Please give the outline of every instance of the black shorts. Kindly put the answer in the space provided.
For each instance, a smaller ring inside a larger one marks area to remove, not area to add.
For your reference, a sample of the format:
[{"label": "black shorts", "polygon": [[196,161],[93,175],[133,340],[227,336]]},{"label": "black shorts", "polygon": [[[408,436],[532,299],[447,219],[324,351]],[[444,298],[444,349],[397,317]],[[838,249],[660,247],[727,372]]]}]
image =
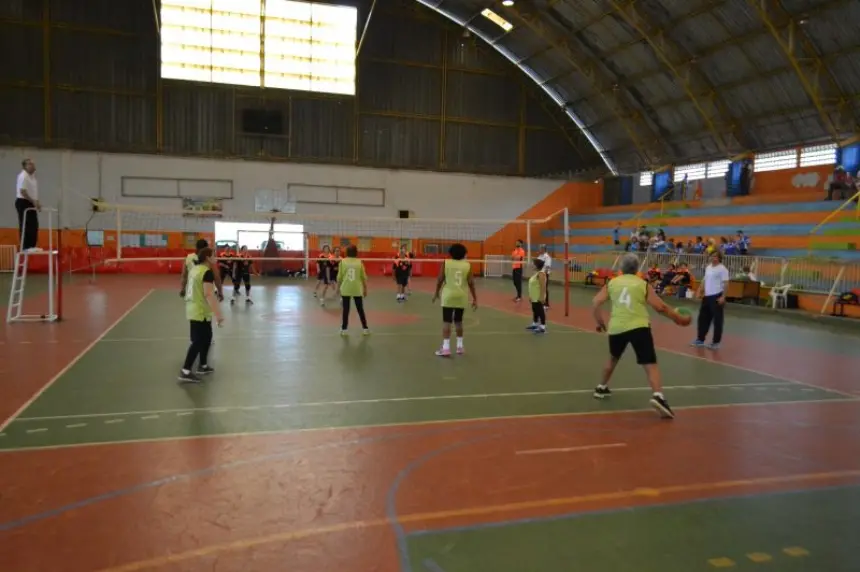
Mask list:
[{"label": "black shorts", "polygon": [[638,365],[649,365],[657,363],[657,357],[651,330],[650,327],[644,327],[631,330],[617,334],[609,335],[609,349],[611,357],[617,360],[621,358],[628,344],[632,346],[636,356]]},{"label": "black shorts", "polygon": [[398,286],[407,286],[409,279],[409,275],[407,271],[395,271],[395,281]]},{"label": "black shorts", "polygon": [[328,286],[331,282],[329,276],[329,268],[318,269],[317,274],[318,281],[323,283]]},{"label": "black shorts", "polygon": [[464,312],[464,308],[460,308],[442,307],[443,323],[462,323]]}]

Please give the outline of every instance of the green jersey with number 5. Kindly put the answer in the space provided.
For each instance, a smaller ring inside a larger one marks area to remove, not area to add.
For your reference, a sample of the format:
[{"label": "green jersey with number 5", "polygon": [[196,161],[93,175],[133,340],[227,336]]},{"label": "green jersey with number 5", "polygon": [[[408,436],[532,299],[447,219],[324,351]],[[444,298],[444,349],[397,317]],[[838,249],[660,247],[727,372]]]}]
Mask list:
[{"label": "green jersey with number 5", "polygon": [[470,263],[466,261],[460,260],[446,259],[444,265],[444,276],[445,282],[441,294],[441,303],[442,307],[451,308],[466,308],[469,299],[468,288],[468,276],[471,269]]},{"label": "green jersey with number 5", "polygon": [[650,326],[650,318],[647,306],[647,282],[635,275],[624,274],[613,279],[607,284],[608,292],[611,303],[611,311],[609,323],[607,330],[610,335]]},{"label": "green jersey with number 5", "polygon": [[366,272],[362,261],[356,258],[347,257],[341,260],[338,269],[337,281],[340,286],[340,290],[341,296],[350,297],[359,297],[363,296],[363,284],[366,278]]}]

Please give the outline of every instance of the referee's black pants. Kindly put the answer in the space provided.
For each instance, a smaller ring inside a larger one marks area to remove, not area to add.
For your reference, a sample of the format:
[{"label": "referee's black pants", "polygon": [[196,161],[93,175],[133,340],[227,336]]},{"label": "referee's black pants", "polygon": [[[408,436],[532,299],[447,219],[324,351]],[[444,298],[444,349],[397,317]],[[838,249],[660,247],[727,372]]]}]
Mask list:
[{"label": "referee's black pants", "polygon": [[38,241],[39,223],[38,216],[36,210],[27,210],[36,208],[34,203],[27,199],[21,198],[16,198],[15,205],[18,217],[19,231],[19,237],[22,243],[22,249],[24,250],[36,247]]},{"label": "referee's black pants", "polygon": [[194,320],[190,320],[190,329],[191,343],[188,349],[183,369],[190,371],[199,356],[199,366],[208,365],[208,354],[212,341],[213,335],[212,322],[208,320],[198,321]]},{"label": "referee's black pants", "polygon": [[703,343],[713,322],[713,334],[712,343],[719,344],[722,338],[724,321],[724,305],[719,304],[718,299],[724,294],[720,293],[719,294],[703,297],[698,318],[698,333],[697,340]]},{"label": "referee's black pants", "polygon": [[363,305],[363,297],[359,296],[349,297],[351,296],[342,296],[342,330],[347,330],[350,310],[350,301],[353,300],[360,320],[363,328],[368,329],[366,318]]},{"label": "referee's black pants", "polygon": [[550,273],[546,271],[546,294],[545,305],[548,309],[550,305],[549,299]]},{"label": "referee's black pants", "polygon": [[522,296],[522,286],[523,270],[520,266],[520,268],[514,268],[512,272],[512,277],[513,281],[516,291],[516,298],[521,300]]}]

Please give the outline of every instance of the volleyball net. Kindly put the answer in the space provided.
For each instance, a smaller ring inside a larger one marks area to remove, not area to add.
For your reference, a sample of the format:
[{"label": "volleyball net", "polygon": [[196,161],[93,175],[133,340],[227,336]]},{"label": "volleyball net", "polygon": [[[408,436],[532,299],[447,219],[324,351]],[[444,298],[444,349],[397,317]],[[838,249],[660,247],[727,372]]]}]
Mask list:
[{"label": "volleyball net", "polygon": [[185,258],[203,238],[221,255],[227,250],[245,249],[256,270],[264,275],[292,278],[316,278],[318,257],[338,249],[343,256],[348,246],[356,246],[370,276],[391,275],[395,256],[403,247],[412,259],[412,275],[416,277],[436,277],[451,245],[457,243],[465,245],[474,276],[497,278],[511,276],[516,263],[513,254],[519,240],[523,243],[525,276],[530,276],[530,261],[544,249],[554,259],[552,279],[566,284],[569,235],[566,208],[544,218],[505,220],[481,219],[437,219],[343,216],[274,212],[235,213],[171,210],[135,204],[92,201],[93,211],[79,241],[85,249],[72,264],[75,268],[92,268],[93,272],[180,273]]}]

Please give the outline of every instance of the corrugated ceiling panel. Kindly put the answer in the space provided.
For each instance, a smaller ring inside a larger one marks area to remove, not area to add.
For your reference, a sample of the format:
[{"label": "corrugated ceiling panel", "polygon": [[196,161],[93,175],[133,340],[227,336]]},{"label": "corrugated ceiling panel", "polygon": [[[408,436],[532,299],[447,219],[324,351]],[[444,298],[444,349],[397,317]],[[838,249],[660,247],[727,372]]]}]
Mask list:
[{"label": "corrugated ceiling panel", "polygon": [[851,53],[837,58],[828,64],[843,91],[848,94],[856,94],[860,93],[860,53]]},{"label": "corrugated ceiling panel", "polygon": [[540,75],[544,80],[553,78],[557,78],[564,73],[573,69],[572,65],[562,59],[558,52],[547,52],[547,53],[536,56],[527,60],[524,65],[528,66]]},{"label": "corrugated ceiling panel", "polygon": [[754,30],[762,30],[762,25],[757,13],[749,6],[748,0],[728,0],[713,9],[712,13],[722,20],[725,26],[737,37],[742,36]]},{"label": "corrugated ceiling panel", "polygon": [[744,44],[743,48],[744,52],[751,60],[759,73],[765,72],[774,69],[786,67],[788,61],[784,53],[770,34],[760,36]]},{"label": "corrugated ceiling panel", "polygon": [[620,74],[631,76],[643,76],[649,72],[663,69],[662,63],[656,55],[650,45],[643,41],[635,43],[616,54],[612,56],[611,61]]},{"label": "corrugated ceiling panel", "polygon": [[382,11],[371,20],[362,50],[362,54],[372,57],[435,64],[441,64],[442,44],[442,36],[439,32],[439,27],[435,22],[421,19],[407,19]]},{"label": "corrugated ceiling panel", "polygon": [[0,50],[8,56],[3,60],[7,62],[0,66],[0,81],[11,81],[15,82],[24,81],[30,83],[41,83],[43,78],[42,45],[42,31],[40,27],[23,26],[12,23],[0,22]]},{"label": "corrugated ceiling panel", "polygon": [[507,48],[520,59],[539,52],[545,49],[549,44],[528,28],[524,26],[520,27],[516,27],[509,33],[499,40],[498,44]]},{"label": "corrugated ceiling panel", "polygon": [[575,2],[562,1],[554,5],[553,9],[567,21],[571,23],[574,29],[578,30],[606,12],[606,7],[597,2]]},{"label": "corrugated ceiling panel", "polygon": [[724,84],[734,82],[749,76],[755,72],[755,68],[751,65],[751,61],[739,46],[730,46],[711,56],[699,60],[698,64],[700,68],[714,85],[718,86]]},{"label": "corrugated ceiling panel", "polygon": [[732,36],[724,29],[715,16],[709,13],[703,13],[682,22],[672,29],[668,31],[672,37],[678,40],[693,54],[699,53],[708,47],[725,41]]},{"label": "corrugated ceiling panel", "polygon": [[692,132],[699,128],[702,128],[703,123],[701,118],[691,102],[685,101],[669,107],[664,107],[656,111],[661,125],[672,134],[677,133]]},{"label": "corrugated ceiling panel", "polygon": [[361,80],[359,95],[359,101],[361,109],[389,112],[397,112],[430,115],[440,115],[442,107],[442,69],[415,67],[370,61],[361,63],[359,76]]}]

